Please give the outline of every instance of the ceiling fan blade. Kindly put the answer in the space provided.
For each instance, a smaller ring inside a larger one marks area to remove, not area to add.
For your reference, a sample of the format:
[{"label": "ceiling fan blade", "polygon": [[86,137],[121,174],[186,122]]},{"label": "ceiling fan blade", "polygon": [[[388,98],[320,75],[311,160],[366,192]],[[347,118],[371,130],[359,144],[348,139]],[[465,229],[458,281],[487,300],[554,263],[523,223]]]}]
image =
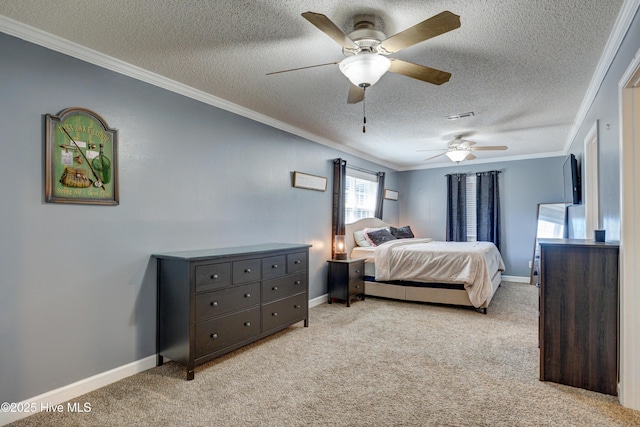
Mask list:
[{"label": "ceiling fan blade", "polygon": [[350,84],[347,103],[350,104],[355,104],[360,102],[364,100],[365,92],[363,88],[353,85],[355,84]]},{"label": "ceiling fan blade", "polygon": [[352,40],[338,27],[326,16],[322,14],[311,12],[306,12],[301,14],[306,19],[315,26],[330,37],[345,49],[357,50],[360,47]]},{"label": "ceiling fan blade", "polygon": [[460,27],[460,17],[448,11],[443,12],[428,19],[386,39],[380,45],[387,53],[393,53],[405,48],[442,34]]},{"label": "ceiling fan blade", "polygon": [[506,150],[509,148],[506,146],[479,146],[475,147],[470,147],[469,149],[474,151],[487,150]]},{"label": "ceiling fan blade", "polygon": [[337,62],[332,62],[330,63],[321,64],[315,65],[302,67],[290,69],[279,71],[267,73],[266,75],[270,75],[300,70],[318,67],[329,65],[336,65],[339,63]]},{"label": "ceiling fan blade", "polygon": [[442,156],[446,154],[446,152],[442,152],[444,153],[441,153],[437,155],[433,156],[423,160],[424,161],[432,160],[432,159]]},{"label": "ceiling fan blade", "polygon": [[477,158],[476,156],[470,153],[466,156],[465,160],[473,160]]},{"label": "ceiling fan blade", "polygon": [[450,80],[451,75],[450,73],[431,68],[397,59],[390,58],[391,60],[391,64],[389,71],[423,81],[437,85],[440,85]]}]

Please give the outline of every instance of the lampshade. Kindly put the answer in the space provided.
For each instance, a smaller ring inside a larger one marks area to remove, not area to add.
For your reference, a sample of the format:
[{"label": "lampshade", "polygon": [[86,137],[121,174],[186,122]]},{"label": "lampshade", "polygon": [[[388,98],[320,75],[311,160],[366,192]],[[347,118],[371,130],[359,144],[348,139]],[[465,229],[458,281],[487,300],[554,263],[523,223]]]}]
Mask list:
[{"label": "lampshade", "polygon": [[448,157],[453,161],[457,163],[461,162],[462,161],[467,157],[470,152],[471,151],[465,150],[454,150],[446,152],[447,157]]},{"label": "lampshade", "polygon": [[355,86],[362,87],[366,87],[374,85],[390,68],[391,62],[388,58],[377,54],[358,54],[360,55],[351,56],[344,59],[339,63],[339,69]]},{"label": "lampshade", "polygon": [[334,244],[335,244],[334,248],[335,252],[334,257],[337,260],[343,260],[347,259],[346,246],[346,236],[344,235],[335,235],[335,240]]}]

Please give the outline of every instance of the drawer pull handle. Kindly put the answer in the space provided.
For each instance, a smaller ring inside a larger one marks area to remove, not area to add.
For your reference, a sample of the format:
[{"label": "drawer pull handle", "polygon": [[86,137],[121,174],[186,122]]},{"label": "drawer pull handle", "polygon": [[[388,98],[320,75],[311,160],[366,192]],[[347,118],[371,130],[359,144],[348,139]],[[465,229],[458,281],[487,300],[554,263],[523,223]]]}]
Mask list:
[{"label": "drawer pull handle", "polygon": [[250,322],[245,322],[244,325],[248,327],[252,325],[251,324]]},{"label": "drawer pull handle", "polygon": [[250,292],[249,294],[248,292],[246,295],[245,293],[245,298],[250,298],[251,296]]},{"label": "drawer pull handle", "polygon": [[360,271],[356,269],[355,272],[356,273],[360,273]]},{"label": "drawer pull handle", "polygon": [[251,269],[250,268],[246,268],[248,269],[245,269],[245,273],[251,273]]},{"label": "drawer pull handle", "polygon": [[278,268],[278,266],[279,265],[275,264],[273,265],[272,266],[273,270],[274,269]]},{"label": "drawer pull handle", "polygon": [[209,278],[214,279],[218,279],[219,275],[218,277],[218,274],[214,274]]},{"label": "drawer pull handle", "polygon": [[272,287],[273,292],[274,291],[277,291],[279,289],[277,288],[279,287],[276,286]]},{"label": "drawer pull handle", "polygon": [[218,305],[217,301],[213,301],[209,304],[213,307],[217,307]]},{"label": "drawer pull handle", "polygon": [[277,317],[278,313],[277,312],[273,312],[272,315],[272,316]]},{"label": "drawer pull handle", "polygon": [[296,280],[295,283],[297,285],[301,284],[301,281],[300,280]]},{"label": "drawer pull handle", "polygon": [[300,309],[302,307],[299,305],[294,305],[295,310],[296,309]]},{"label": "drawer pull handle", "polygon": [[360,288],[360,285],[356,285],[355,288],[358,289]]},{"label": "drawer pull handle", "polygon": [[300,260],[297,260],[293,263],[298,264],[302,263],[301,262]]},{"label": "drawer pull handle", "polygon": [[213,339],[217,339],[218,338],[217,334],[213,333],[211,335],[210,333],[210,337]]}]

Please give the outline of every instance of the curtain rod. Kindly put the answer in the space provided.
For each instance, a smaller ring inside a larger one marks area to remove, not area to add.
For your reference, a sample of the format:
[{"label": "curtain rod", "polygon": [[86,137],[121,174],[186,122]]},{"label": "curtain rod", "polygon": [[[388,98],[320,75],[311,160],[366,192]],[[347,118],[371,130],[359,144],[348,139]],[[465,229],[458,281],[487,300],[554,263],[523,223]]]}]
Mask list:
[{"label": "curtain rod", "polygon": [[504,171],[504,169],[501,169],[497,170],[493,170],[478,172],[468,172],[452,173],[443,175],[446,176],[444,177],[448,176],[466,174],[475,174],[489,172],[494,172],[503,173]]},{"label": "curtain rod", "polygon": [[353,169],[362,172],[367,173],[378,176],[380,172],[368,170],[363,168],[351,165],[347,163],[346,167],[350,169]]}]

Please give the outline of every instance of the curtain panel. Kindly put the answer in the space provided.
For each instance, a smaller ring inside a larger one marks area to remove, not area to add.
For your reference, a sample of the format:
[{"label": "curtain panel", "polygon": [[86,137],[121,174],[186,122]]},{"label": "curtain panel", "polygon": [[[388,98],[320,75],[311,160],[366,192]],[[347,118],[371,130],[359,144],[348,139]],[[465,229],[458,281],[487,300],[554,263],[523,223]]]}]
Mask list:
[{"label": "curtain panel", "polygon": [[347,161],[337,157],[334,161],[333,188],[333,200],[332,223],[332,250],[331,257],[335,258],[335,249],[334,244],[336,235],[344,235],[345,231],[345,197],[346,175],[346,169]]},{"label": "curtain panel", "polygon": [[384,191],[385,185],[385,172],[377,172],[378,181],[377,198],[376,202],[375,217],[381,219],[383,215]]},{"label": "curtain panel", "polygon": [[446,174],[447,182],[447,205],[446,228],[446,241],[458,241],[462,242],[466,241],[466,229],[467,225],[466,216],[466,174]]},{"label": "curtain panel", "polygon": [[498,178],[500,171],[489,171],[476,174],[476,192],[477,202],[476,206],[477,228],[477,241],[492,241],[500,251],[501,247],[501,232],[499,182]]}]

